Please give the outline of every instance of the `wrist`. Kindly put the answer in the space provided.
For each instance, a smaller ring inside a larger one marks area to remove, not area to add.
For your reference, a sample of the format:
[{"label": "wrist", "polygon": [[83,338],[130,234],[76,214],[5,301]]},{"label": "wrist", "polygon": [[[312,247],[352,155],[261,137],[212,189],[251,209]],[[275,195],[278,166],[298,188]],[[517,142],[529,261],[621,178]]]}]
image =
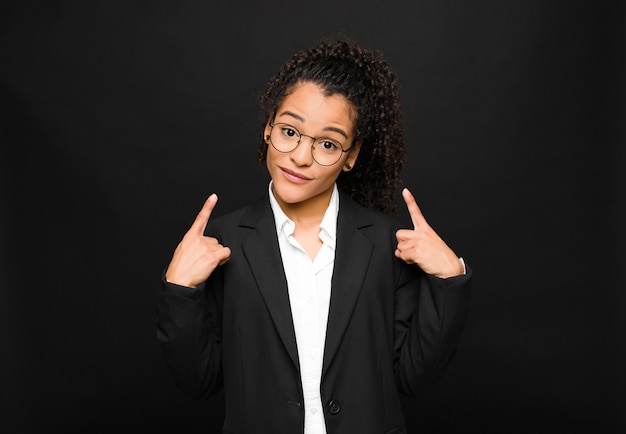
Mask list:
[{"label": "wrist", "polygon": [[456,259],[449,269],[442,273],[435,274],[435,276],[444,279],[460,276],[465,274],[466,270],[464,262],[462,258],[456,258]]}]

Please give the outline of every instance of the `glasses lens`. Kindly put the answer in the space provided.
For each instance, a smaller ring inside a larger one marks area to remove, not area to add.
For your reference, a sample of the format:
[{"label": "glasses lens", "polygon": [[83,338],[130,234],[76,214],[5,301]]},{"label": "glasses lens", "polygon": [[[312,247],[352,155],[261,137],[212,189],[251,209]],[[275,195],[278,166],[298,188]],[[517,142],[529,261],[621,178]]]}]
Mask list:
[{"label": "glasses lens", "polygon": [[270,136],[272,145],[280,152],[291,152],[297,147],[300,139],[300,134],[294,127],[287,124],[277,123],[272,128]]},{"label": "glasses lens", "polygon": [[312,147],[313,157],[318,164],[327,166],[336,163],[341,158],[342,152],[342,146],[337,142],[333,140],[325,138],[317,138]]}]

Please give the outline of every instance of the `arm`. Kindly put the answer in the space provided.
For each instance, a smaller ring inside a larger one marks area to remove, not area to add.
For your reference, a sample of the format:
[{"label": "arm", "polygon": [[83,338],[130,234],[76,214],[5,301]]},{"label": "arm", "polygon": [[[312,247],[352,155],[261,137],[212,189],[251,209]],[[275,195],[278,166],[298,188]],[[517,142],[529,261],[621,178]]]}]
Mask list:
[{"label": "arm", "polygon": [[395,255],[406,263],[402,269],[401,276],[396,290],[395,317],[396,379],[399,389],[404,393],[414,397],[423,382],[437,379],[454,354],[467,317],[470,290],[471,270],[467,269],[457,256],[427,223],[411,193],[406,188],[402,193],[415,228],[397,230],[396,237],[398,242]]},{"label": "arm", "polygon": [[[162,350],[165,362],[170,370],[178,387],[187,394],[196,399],[203,399],[217,392],[222,384],[221,296],[217,289],[209,289],[205,283],[195,288],[185,287],[170,283],[163,277],[158,297],[157,314],[157,338]],[[215,281],[218,273],[214,273],[210,280]]]},{"label": "arm", "polygon": [[157,338],[161,346],[165,360],[173,375],[177,384],[183,391],[196,398],[203,398],[218,390],[222,383],[221,348],[221,272],[216,268],[230,259],[230,249],[221,245],[215,238],[203,236],[204,230],[218,198],[214,193],[207,200],[190,228],[177,247],[168,268],[164,274],[158,296],[157,319]]},{"label": "arm", "polygon": [[402,281],[396,291],[394,340],[396,381],[399,391],[409,396],[417,396],[423,384],[437,380],[455,353],[460,337],[465,325],[469,306],[470,287],[472,271],[468,268],[465,275],[444,279],[404,268]]}]

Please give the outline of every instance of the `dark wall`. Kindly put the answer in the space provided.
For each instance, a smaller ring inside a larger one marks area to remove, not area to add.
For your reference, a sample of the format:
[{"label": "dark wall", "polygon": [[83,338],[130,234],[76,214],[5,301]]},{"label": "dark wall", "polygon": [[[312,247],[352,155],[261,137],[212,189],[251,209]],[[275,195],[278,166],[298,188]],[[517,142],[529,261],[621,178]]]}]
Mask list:
[{"label": "dark wall", "polygon": [[1,176],[0,283],[0,432],[14,433],[73,432],[219,432],[223,407],[219,396],[207,402],[195,403],[178,391],[162,359],[154,331],[156,292],[164,266],[208,194],[214,191],[221,196],[216,215],[251,201],[267,188],[267,175],[255,164],[259,122],[255,97],[283,60],[328,32],[345,32],[370,47],[382,50],[398,73],[407,122],[408,161],[403,176],[430,223],[475,270],[471,315],[457,355],[444,378],[417,399],[405,401],[410,433],[606,433],[626,432],[624,229],[624,91],[625,79],[624,8],[616,2],[492,1],[321,1],[315,2],[157,1],[147,2],[5,2],[0,17]]}]

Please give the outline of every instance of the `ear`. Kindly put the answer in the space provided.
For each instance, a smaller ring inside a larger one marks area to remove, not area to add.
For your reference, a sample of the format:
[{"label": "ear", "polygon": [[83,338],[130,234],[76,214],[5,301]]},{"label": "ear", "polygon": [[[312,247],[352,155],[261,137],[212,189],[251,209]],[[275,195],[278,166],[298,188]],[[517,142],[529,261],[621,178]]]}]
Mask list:
[{"label": "ear", "polygon": [[266,123],[263,134],[263,138],[266,143],[269,144],[269,136],[271,132],[272,127],[270,125],[273,119],[274,119],[275,113],[273,110],[269,115],[269,116]]},{"label": "ear", "polygon": [[342,169],[345,173],[353,169],[356,163],[357,158],[361,148],[362,141],[354,142],[350,149],[347,153],[348,156],[346,160]]}]

